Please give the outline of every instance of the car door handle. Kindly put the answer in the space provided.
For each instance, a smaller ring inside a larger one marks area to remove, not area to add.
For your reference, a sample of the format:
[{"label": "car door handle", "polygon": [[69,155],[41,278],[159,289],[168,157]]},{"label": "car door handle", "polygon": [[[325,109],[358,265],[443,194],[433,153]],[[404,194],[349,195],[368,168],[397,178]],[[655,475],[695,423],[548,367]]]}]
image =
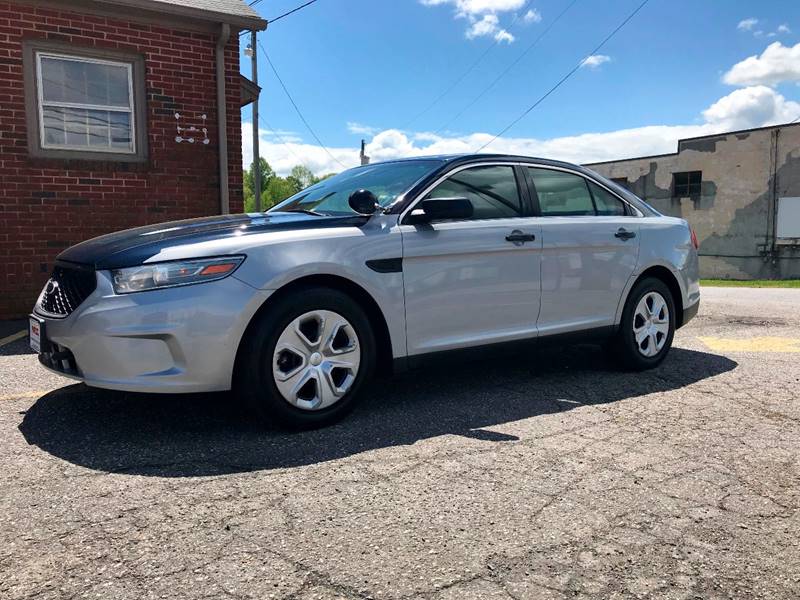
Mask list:
[{"label": "car door handle", "polygon": [[515,230],[505,237],[506,241],[512,242],[516,244],[528,242],[535,241],[536,237],[534,234],[527,234],[519,230]]},{"label": "car door handle", "polygon": [[621,227],[615,234],[615,237],[620,239],[625,240],[631,239],[636,237],[636,233],[632,231],[629,231]]}]

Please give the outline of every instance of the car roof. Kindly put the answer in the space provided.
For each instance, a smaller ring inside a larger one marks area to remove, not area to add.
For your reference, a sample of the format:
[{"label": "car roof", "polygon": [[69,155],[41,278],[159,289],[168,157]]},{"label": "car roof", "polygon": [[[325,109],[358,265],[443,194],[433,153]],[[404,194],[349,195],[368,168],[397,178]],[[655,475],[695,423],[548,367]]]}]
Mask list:
[{"label": "car roof", "polygon": [[439,161],[443,163],[457,163],[501,161],[524,162],[565,167],[583,171],[587,170],[580,165],[573,163],[551,159],[509,154],[466,153],[462,154],[449,154],[420,156],[392,159],[369,164],[387,164],[401,162],[405,162],[429,160]]}]

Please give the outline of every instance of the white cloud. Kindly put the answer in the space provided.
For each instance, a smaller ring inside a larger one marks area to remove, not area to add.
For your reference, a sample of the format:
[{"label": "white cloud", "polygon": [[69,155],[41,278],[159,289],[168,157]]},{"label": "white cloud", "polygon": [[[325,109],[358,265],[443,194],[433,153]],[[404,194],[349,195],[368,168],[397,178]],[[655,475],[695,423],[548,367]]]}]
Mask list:
[{"label": "white cloud", "polygon": [[800,115],[800,103],[788,100],[770,87],[762,86],[753,86],[739,89],[720,99],[702,113],[706,122],[723,130],[743,129],[756,127],[768,124],[783,123],[791,121]]},{"label": "white cloud", "polygon": [[373,127],[356,122],[347,122],[347,129],[349,133],[356,135],[375,135],[381,129]]},{"label": "white cloud", "polygon": [[596,69],[603,64],[611,61],[611,57],[604,55],[591,55],[584,60],[581,64],[581,67],[587,67],[591,69]]},{"label": "white cloud", "polygon": [[[800,103],[788,100],[770,87],[756,86],[737,90],[720,99],[702,113],[702,124],[680,125],[653,125],[606,132],[596,132],[547,139],[503,137],[494,142],[484,151],[547,157],[581,163],[676,152],[678,139],[787,122],[800,115]],[[479,132],[462,135],[439,135],[428,132],[409,133],[389,128],[373,136],[366,149],[373,162],[403,157],[437,154],[471,153],[494,137],[489,133]],[[330,158],[325,151],[315,145],[291,142],[285,146],[261,130],[261,153],[279,174],[286,175],[294,165],[304,163],[317,174],[342,171],[342,167]],[[347,167],[359,165],[359,147],[329,149]],[[252,160],[252,151],[250,147],[251,123],[243,123],[244,165],[249,165]]]},{"label": "white cloud", "polygon": [[497,13],[518,10],[525,5],[526,0],[420,0],[423,5],[429,6],[444,5],[449,4],[455,6],[458,14],[463,15],[471,15],[475,16],[487,13]]},{"label": "white cloud", "polygon": [[800,42],[792,47],[785,46],[780,42],[773,42],[759,55],[751,56],[733,66],[723,77],[724,82],[733,85],[776,85],[782,82],[800,82]]},{"label": "white cloud", "polygon": [[475,20],[467,30],[466,35],[467,39],[473,39],[477,37],[488,36],[492,36],[499,42],[503,41],[510,43],[515,40],[514,36],[504,29],[499,26],[499,18],[493,14],[486,14],[479,20]]},{"label": "white cloud", "polygon": [[[469,24],[465,34],[468,39],[487,36],[493,37],[496,41],[511,43],[516,39],[500,22],[500,14],[519,10],[526,4],[527,0],[420,0],[421,4],[428,6],[452,5],[455,9],[455,17],[467,20]],[[534,10],[529,10],[523,18],[524,21],[529,15],[532,23],[537,18],[541,20],[539,13]]]},{"label": "white cloud", "polygon": [[540,12],[535,9],[529,9],[523,18],[523,22],[528,24],[533,23],[538,23],[542,21],[542,17]]},{"label": "white cloud", "polygon": [[[278,174],[284,176],[290,172],[291,168],[297,165],[304,165],[317,174],[324,174],[343,170],[342,166],[329,156],[327,152],[318,146],[306,143],[296,139],[288,139],[282,136],[278,138],[265,129],[259,129],[260,153]],[[242,146],[243,164],[247,169],[253,160],[252,135],[253,135],[252,122],[242,122]],[[328,148],[335,158],[348,167],[359,164],[359,147],[351,148]]]},{"label": "white cloud", "polygon": [[741,20],[737,26],[740,31],[745,31],[752,32],[753,36],[757,38],[767,37],[768,38],[774,38],[780,35],[791,33],[791,30],[786,23],[780,24],[775,31],[767,32],[761,28],[755,29],[756,25],[761,23],[760,19],[752,18]]},{"label": "white cloud", "polygon": [[748,18],[743,20],[738,23],[737,28],[742,31],[751,31],[759,22],[759,20],[755,18]]}]

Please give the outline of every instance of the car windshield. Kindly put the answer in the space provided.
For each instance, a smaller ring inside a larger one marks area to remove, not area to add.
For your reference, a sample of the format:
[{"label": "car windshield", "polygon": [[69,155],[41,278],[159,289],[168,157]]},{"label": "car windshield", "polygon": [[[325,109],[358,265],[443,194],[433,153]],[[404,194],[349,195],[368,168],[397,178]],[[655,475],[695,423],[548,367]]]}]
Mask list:
[{"label": "car windshield", "polygon": [[442,164],[440,160],[410,160],[357,167],[343,172],[311,186],[292,196],[269,210],[269,212],[307,212],[312,214],[337,215],[348,215],[355,214],[348,204],[349,196],[356,190],[365,189],[371,191],[376,197],[381,207],[386,207],[393,203],[399,195],[411,188],[413,184]]}]

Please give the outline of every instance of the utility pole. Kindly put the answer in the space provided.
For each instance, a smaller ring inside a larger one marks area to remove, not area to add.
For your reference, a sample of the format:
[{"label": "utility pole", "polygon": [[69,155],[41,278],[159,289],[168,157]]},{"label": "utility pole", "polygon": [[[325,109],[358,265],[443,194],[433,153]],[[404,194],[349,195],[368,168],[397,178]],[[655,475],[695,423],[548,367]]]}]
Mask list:
[{"label": "utility pole", "polygon": [[[254,173],[254,182],[255,208],[256,212],[261,212],[262,208],[261,196],[262,188],[262,175],[260,167],[259,124],[259,110],[260,92],[253,105],[252,113],[253,139],[252,143],[253,151],[253,158],[255,166]],[[257,31],[251,30],[252,66],[252,81],[258,87],[258,64]]]},{"label": "utility pole", "polygon": [[361,142],[360,159],[360,163],[362,166],[367,165],[368,165],[370,161],[370,157],[366,155],[365,150],[365,140],[362,139]]}]

